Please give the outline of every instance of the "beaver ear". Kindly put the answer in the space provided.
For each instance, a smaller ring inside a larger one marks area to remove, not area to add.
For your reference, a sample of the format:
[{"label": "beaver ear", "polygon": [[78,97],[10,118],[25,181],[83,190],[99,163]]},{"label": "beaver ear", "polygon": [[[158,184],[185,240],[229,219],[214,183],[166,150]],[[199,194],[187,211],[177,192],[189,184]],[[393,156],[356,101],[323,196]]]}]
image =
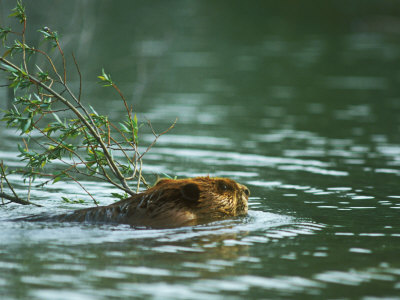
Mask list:
[{"label": "beaver ear", "polygon": [[189,200],[192,203],[199,201],[200,193],[199,187],[195,184],[193,183],[189,183],[180,188],[182,189],[180,190],[182,195],[185,200]]}]

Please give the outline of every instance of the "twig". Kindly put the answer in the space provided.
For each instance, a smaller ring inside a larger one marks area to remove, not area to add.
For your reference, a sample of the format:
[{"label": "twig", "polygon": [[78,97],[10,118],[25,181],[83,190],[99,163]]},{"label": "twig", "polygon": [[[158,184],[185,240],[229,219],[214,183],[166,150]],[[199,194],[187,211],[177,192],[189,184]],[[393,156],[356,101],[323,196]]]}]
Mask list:
[{"label": "twig", "polygon": [[63,83],[64,83],[65,86],[66,84],[66,62],[64,54],[59,43],[58,39],[55,39],[58,49],[62,57],[63,63],[64,79]]},{"label": "twig", "polygon": [[79,75],[79,91],[78,100],[80,104],[81,99],[82,83],[82,77],[79,66],[76,60],[74,53],[72,53],[72,55],[74,62],[75,65],[78,73]]},{"label": "twig", "polygon": [[89,191],[75,178],[69,174],[67,173],[63,173],[65,174],[71,179],[77,183],[92,199],[95,205],[98,206],[98,203],[97,202]]},{"label": "twig", "polygon": [[160,137],[168,132],[173,129],[176,124],[178,119],[176,118],[172,125],[167,129],[161,133],[159,134],[156,133],[153,128],[150,120],[148,120],[148,123],[150,127],[155,138],[153,141],[142,154],[139,158],[140,161],[144,155],[152,148],[157,141],[159,137]]},{"label": "twig", "polygon": [[[30,201],[30,197],[32,184],[32,178],[30,175],[29,179],[28,192],[27,196],[27,200],[28,202]],[[24,138],[22,138],[23,141],[25,145],[26,149],[26,151],[29,151],[28,146]],[[33,171],[33,169],[30,170]]]},{"label": "twig", "polygon": [[[107,121],[108,139],[108,148],[112,150],[114,150],[121,151],[124,155],[127,160],[132,164],[134,164],[127,154],[126,151],[131,151],[134,149],[130,148],[126,149],[122,148],[121,143],[118,142],[111,136],[110,131],[110,124],[116,129],[123,135],[123,133],[119,131],[119,129],[114,125],[111,122]],[[126,143],[127,143],[134,148],[135,145],[132,145],[126,138]],[[118,148],[114,148],[110,147],[113,145],[118,146]],[[116,144],[111,144],[111,142],[112,141]],[[104,132],[103,129],[102,132]]]},{"label": "twig", "polygon": [[0,162],[0,167],[2,175],[2,176],[6,182],[6,183],[12,192],[15,197],[15,198],[19,198],[12,186],[9,182],[5,173],[3,161]]},{"label": "twig", "polygon": [[132,113],[132,109],[129,109],[128,105],[125,98],[123,94],[117,86],[116,84],[112,83],[112,87],[117,91],[120,96],[120,97],[123,101],[125,107],[128,114],[128,117],[131,125],[132,133],[133,142],[136,144],[135,136],[134,131],[134,129],[132,117],[131,111]]},{"label": "twig", "polygon": [[26,60],[26,48],[25,39],[26,23],[26,18],[24,18],[23,27],[22,36],[22,40],[23,56],[23,61],[25,70],[28,75],[28,70]]},{"label": "twig", "polygon": [[[101,164],[99,159],[94,148],[93,149],[93,145],[89,144],[89,145],[91,148],[92,152],[96,158],[96,160],[103,173],[102,173],[106,178],[107,179],[106,181],[112,184],[118,188],[123,190],[128,193],[132,195],[134,195],[135,193],[132,194],[132,190],[130,188],[129,190],[125,188],[125,187],[118,184],[113,180],[111,178],[108,174],[107,172]],[[84,133],[87,139],[87,137],[86,132],[84,130]],[[88,168],[90,168],[89,166]]]},{"label": "twig", "polygon": [[142,160],[139,160],[140,165],[139,172],[139,176],[138,174],[139,180],[137,182],[137,193],[139,193],[140,184],[141,180],[140,180],[142,177],[142,173],[141,175],[142,169]]},{"label": "twig", "polygon": [[[33,50],[34,51],[39,53],[45,56],[48,61],[52,67],[53,70],[59,79],[61,83],[62,82],[62,78],[60,74],[58,72],[52,60],[47,53],[46,53],[39,49],[32,48]],[[50,87],[50,89],[52,84],[48,86]]]},{"label": "twig", "polygon": [[[0,191],[2,194],[3,190],[3,177],[4,176],[0,175]],[[2,203],[4,206],[4,198],[1,198]]]}]

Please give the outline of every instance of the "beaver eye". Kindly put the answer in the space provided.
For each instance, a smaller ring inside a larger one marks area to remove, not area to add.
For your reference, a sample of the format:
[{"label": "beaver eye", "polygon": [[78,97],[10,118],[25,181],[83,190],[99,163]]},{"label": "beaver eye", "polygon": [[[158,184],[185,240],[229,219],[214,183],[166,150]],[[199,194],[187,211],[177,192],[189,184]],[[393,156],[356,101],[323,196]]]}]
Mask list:
[{"label": "beaver eye", "polygon": [[220,181],[222,182],[218,182],[218,187],[219,191],[224,192],[232,189],[231,188],[228,184],[225,184],[227,183]]}]

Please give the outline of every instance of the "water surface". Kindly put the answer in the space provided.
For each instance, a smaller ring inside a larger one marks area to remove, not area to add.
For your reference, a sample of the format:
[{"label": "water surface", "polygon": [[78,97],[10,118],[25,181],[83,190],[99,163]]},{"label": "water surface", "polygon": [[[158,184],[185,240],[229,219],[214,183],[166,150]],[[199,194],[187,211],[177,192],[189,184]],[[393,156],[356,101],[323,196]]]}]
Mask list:
[{"label": "water surface", "polygon": [[[320,5],[311,2],[271,4],[260,1],[251,5],[233,1],[151,1],[120,1],[117,6],[109,1],[75,1],[55,3],[51,14],[43,12],[44,0],[27,5],[34,24],[51,26],[64,34],[66,50],[75,50],[87,83],[83,95],[101,112],[108,112],[115,121],[124,113],[114,93],[95,87],[96,76],[104,65],[124,91],[142,120],[150,119],[157,130],[162,131],[178,117],[178,123],[172,132],[162,137],[145,159],[145,172],[152,181],[162,172],[179,178],[205,175],[229,177],[251,188],[248,217],[197,226],[162,230],[137,230],[124,226],[113,226],[12,222],[7,219],[50,210],[56,212],[91,206],[91,200],[73,183],[60,183],[32,190],[32,198],[46,208],[7,205],[0,208],[0,295],[6,299],[112,299],[141,298],[174,299],[312,298],[371,299],[400,298],[400,92],[400,8],[392,1],[327,1]],[[0,156],[12,167],[20,166],[15,150],[18,139],[13,130],[0,127]],[[96,182],[83,181],[102,204],[112,203],[110,186]],[[85,199],[85,204],[66,204],[60,198],[66,195],[73,199]],[[0,3],[1,22],[14,2]],[[18,192],[27,192],[20,177],[12,176]],[[144,128],[143,147],[152,141],[151,133]],[[1,89],[0,96],[4,101],[6,93]]]}]

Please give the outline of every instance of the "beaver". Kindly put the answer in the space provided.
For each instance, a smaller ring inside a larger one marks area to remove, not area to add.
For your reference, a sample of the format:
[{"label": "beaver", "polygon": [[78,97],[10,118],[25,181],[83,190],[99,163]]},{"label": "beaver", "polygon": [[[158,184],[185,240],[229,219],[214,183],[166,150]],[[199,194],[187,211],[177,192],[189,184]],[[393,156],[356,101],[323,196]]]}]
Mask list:
[{"label": "beaver", "polygon": [[107,206],[101,206],[82,209],[56,216],[36,216],[25,218],[25,220],[38,221],[79,222],[125,224],[137,227],[165,228],[194,225],[231,217],[246,215],[248,210],[248,198],[250,193],[247,187],[227,178],[211,177],[197,177],[186,179],[161,179],[152,187],[131,197]]}]

